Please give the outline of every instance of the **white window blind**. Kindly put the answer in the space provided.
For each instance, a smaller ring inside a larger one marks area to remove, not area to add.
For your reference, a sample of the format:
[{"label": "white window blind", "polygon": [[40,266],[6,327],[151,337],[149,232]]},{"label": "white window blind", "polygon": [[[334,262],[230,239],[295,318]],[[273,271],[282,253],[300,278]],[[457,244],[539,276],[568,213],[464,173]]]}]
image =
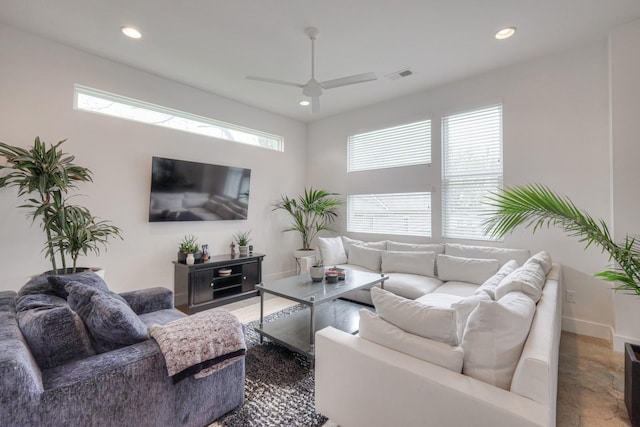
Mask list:
[{"label": "white window blind", "polygon": [[475,110],[444,116],[442,120],[443,160],[443,237],[483,240],[490,240],[482,231],[483,213],[485,209],[484,200],[490,193],[502,187],[503,172],[502,155],[502,105],[494,105]]},{"label": "white window blind", "polygon": [[267,133],[169,108],[79,85],[75,85],[75,108],[78,109],[134,121],[212,137],[229,141],[253,145],[278,151],[284,151],[284,137]]},{"label": "white window blind", "polygon": [[403,166],[431,163],[431,120],[425,120],[417,122],[369,132],[350,136],[348,138],[348,172],[388,168]]},{"label": "white window blind", "polygon": [[426,192],[408,193],[372,194],[351,195],[347,196],[347,207],[348,213],[347,230],[351,232],[357,232],[424,236],[431,237],[431,192]]}]

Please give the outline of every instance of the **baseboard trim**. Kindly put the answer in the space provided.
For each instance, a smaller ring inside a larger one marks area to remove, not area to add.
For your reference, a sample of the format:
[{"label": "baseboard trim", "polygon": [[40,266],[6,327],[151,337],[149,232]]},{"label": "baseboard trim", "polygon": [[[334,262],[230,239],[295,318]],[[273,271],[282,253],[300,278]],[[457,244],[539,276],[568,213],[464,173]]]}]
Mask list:
[{"label": "baseboard trim", "polygon": [[640,345],[640,339],[636,338],[628,337],[620,335],[614,334],[613,339],[613,347],[614,351],[620,352],[624,352],[624,344],[628,342],[633,344]]},{"label": "baseboard trim", "polygon": [[566,317],[562,317],[562,330],[582,335],[584,335],[611,341],[613,338],[613,328],[609,325],[601,324],[593,322],[577,319]]}]

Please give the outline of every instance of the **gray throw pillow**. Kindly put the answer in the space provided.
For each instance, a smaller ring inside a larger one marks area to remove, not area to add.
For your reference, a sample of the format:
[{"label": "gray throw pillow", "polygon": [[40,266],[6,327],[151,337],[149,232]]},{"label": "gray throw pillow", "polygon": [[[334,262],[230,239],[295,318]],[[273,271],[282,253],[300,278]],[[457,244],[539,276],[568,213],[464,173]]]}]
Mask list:
[{"label": "gray throw pillow", "polygon": [[103,291],[109,291],[106,282],[99,276],[92,272],[85,272],[66,275],[52,275],[47,277],[48,281],[56,295],[66,299],[68,296],[68,291],[64,288],[68,283],[75,282],[90,286]]},{"label": "gray throw pillow", "polygon": [[66,300],[57,296],[44,294],[31,294],[27,295],[16,297],[16,312],[19,312],[34,309],[51,309],[51,308],[68,306]]},{"label": "gray throw pillow", "polygon": [[43,274],[44,275],[36,276],[32,277],[18,292],[18,296],[38,294],[56,295],[55,291],[51,285],[48,280],[48,276]]},{"label": "gray throw pillow", "polygon": [[17,303],[22,305],[22,310],[16,314],[19,326],[28,344],[32,354],[42,370],[65,364],[71,361],[84,358],[95,354],[83,321],[69,306],[62,298],[40,295],[44,298],[33,298],[29,295]]},{"label": "gray throw pillow", "polygon": [[65,288],[68,293],[68,304],[83,320],[93,340],[93,345],[98,353],[103,353],[148,339],[147,327],[120,296],[109,291],[105,292],[88,285],[76,282],[67,283]]}]

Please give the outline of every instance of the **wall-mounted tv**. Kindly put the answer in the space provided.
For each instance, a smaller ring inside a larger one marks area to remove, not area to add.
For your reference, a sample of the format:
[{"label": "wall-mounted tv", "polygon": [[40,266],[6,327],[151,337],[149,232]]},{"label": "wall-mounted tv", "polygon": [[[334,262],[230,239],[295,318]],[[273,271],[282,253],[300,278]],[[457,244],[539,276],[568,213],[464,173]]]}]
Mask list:
[{"label": "wall-mounted tv", "polygon": [[243,220],[247,219],[251,170],[242,168],[202,163],[157,157],[153,157],[149,214],[149,222],[182,221]]}]

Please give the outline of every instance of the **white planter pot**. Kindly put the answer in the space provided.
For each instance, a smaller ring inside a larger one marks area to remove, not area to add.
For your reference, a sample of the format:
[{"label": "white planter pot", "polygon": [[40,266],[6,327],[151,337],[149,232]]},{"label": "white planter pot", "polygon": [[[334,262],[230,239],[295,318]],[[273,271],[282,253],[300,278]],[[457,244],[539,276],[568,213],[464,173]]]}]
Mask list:
[{"label": "white planter pot", "polygon": [[320,266],[321,267],[316,267],[312,266],[309,270],[310,270],[310,274],[312,281],[317,282],[321,282],[324,278],[325,272],[324,267]]},{"label": "white planter pot", "polygon": [[633,294],[618,292],[613,292],[613,303],[615,322],[615,327],[613,343],[614,350],[620,352],[624,351],[624,343],[627,342],[634,344],[640,344],[640,296]]},{"label": "white planter pot", "polygon": [[316,256],[316,250],[314,249],[305,250],[301,249],[298,249],[294,251],[294,257],[299,259],[300,258],[307,257]]}]

